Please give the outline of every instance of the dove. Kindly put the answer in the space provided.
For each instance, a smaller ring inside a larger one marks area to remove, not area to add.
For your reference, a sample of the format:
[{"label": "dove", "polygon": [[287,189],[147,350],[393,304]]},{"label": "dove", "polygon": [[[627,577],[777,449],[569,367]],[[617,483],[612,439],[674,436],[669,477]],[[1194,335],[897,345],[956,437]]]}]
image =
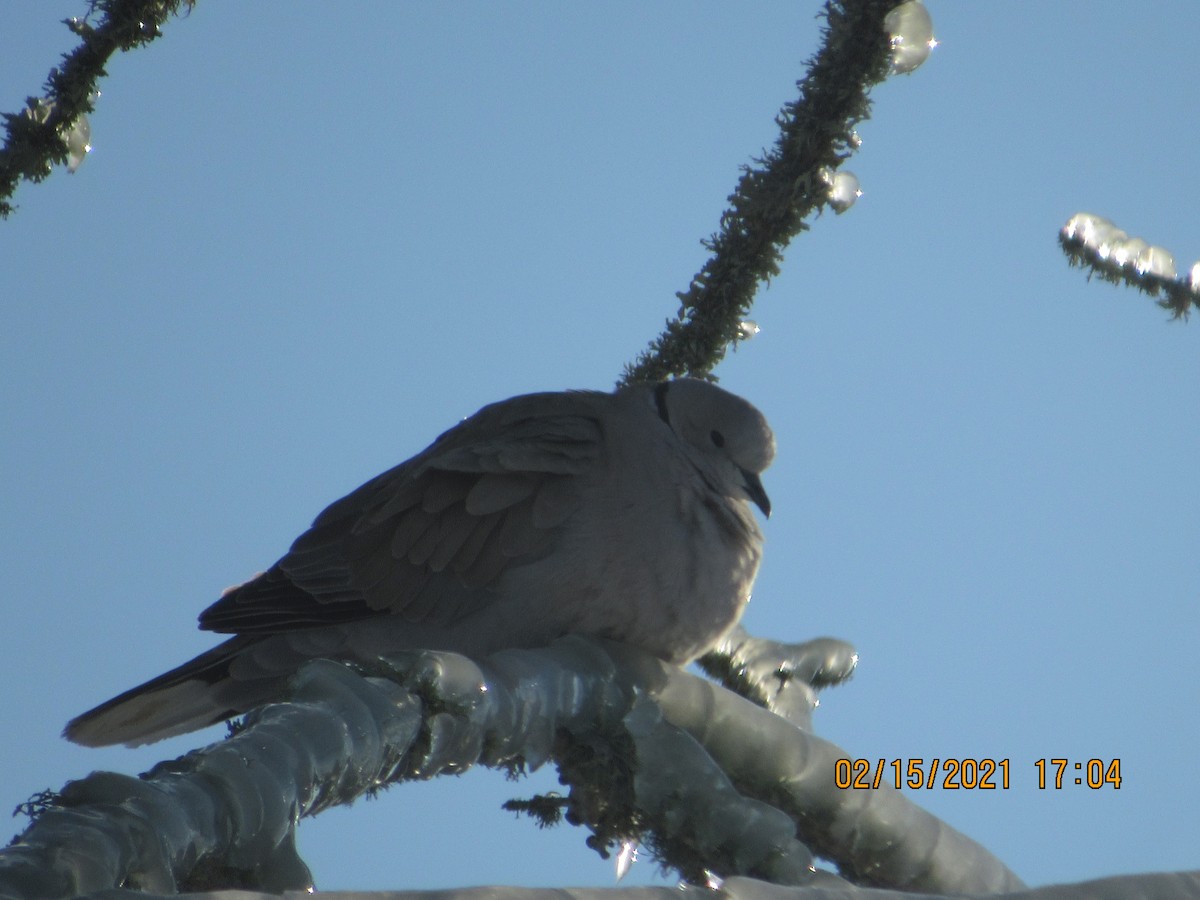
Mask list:
[{"label": "dove", "polygon": [[74,718],[63,731],[68,739],[87,746],[140,745],[205,727],[287,697],[288,677],[316,657],[362,665],[402,650],[445,650],[477,658],[504,649],[541,647],[569,633],[619,641],[681,666],[710,650],[736,625],[747,602],[762,558],[763,537],[751,504],[770,517],[770,502],[759,477],[775,457],[775,439],[763,414],[743,399],[703,380],[681,379],[614,390],[531,393],[488,405],[442,434],[428,448],[328,506],[272,567],[227,592],[198,617],[201,629],[234,636],[207,652]]}]

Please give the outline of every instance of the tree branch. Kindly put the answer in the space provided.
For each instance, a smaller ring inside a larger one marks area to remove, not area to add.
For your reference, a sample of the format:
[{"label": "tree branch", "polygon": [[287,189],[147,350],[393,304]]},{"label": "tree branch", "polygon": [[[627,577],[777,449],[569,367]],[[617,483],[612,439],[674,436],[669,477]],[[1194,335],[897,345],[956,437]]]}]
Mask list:
[{"label": "tree branch", "polygon": [[99,22],[93,26],[85,20],[69,19],[64,22],[81,40],[80,46],[63,57],[63,63],[49,72],[42,98],[28,98],[25,110],[20,113],[4,113],[6,140],[0,150],[0,218],[7,218],[16,208],[7,201],[14,195],[21,178],[38,183],[49,175],[54,165],[68,163],[67,134],[78,119],[93,111],[93,97],[97,95],[99,80],[106,75],[104,66],[113,53],[143,46],[161,35],[161,25],[184,5],[190,10],[196,0],[93,0],[91,11],[100,13]]},{"label": "tree branch", "polygon": [[387,659],[367,676],[323,659],[305,665],[294,679],[292,701],[260,708],[230,739],[157,766],[138,779],[100,771],[26,805],[35,821],[0,856],[0,896],[49,900],[123,886],[160,893],[235,887],[276,892],[307,889],[312,879],[295,851],[294,830],[298,819],[405,780],[461,771],[476,763],[518,771],[554,760],[571,789],[567,817],[593,829],[592,846],[604,851],[625,838],[642,842],[693,882],[744,875],[786,884],[843,883],[812,868],[811,846],[860,882],[945,892],[992,892],[1021,887],[1021,882],[987,851],[890,790],[844,792],[834,787],[834,761],[848,754],[716,685],[622,646],[568,638],[542,650],[501,652],[479,663],[448,653],[406,653]]},{"label": "tree branch", "polygon": [[829,203],[829,189],[823,174],[837,169],[855,146],[853,127],[869,115],[868,89],[889,75],[892,45],[883,20],[900,0],[829,0],[823,13],[826,21],[823,46],[809,63],[806,77],[798,83],[800,98],[785,105],[776,120],[782,131],[773,149],[751,167],[745,167],[717,233],[703,242],[712,255],[684,292],[677,293],[681,305],[677,315],[632,365],[627,365],[619,383],[652,382],[679,375],[706,377],[724,356],[727,347],[737,342],[758,286],[778,273],[783,250],[794,236],[807,228],[805,220]]},{"label": "tree branch", "polygon": [[[738,877],[723,882],[718,891],[706,886],[654,887],[615,889],[488,887],[434,891],[321,891],[322,900],[952,900],[945,894],[913,893],[882,889],[849,889],[839,886],[790,888],[752,879]],[[1006,893],[1002,900],[1128,900],[1132,898],[1152,898],[1156,900],[1193,900],[1200,892],[1200,871],[1115,876],[1071,884],[1060,884]],[[235,895],[224,892],[191,895],[190,900],[281,900],[280,895],[239,892]],[[104,894],[104,900],[159,900],[153,896],[126,891],[114,891]],[[310,896],[288,891],[285,900],[311,900]]]},{"label": "tree branch", "polygon": [[1162,247],[1151,245],[1139,238],[1130,236],[1105,218],[1086,213],[1078,213],[1059,231],[1059,243],[1070,265],[1087,269],[1089,277],[1094,275],[1107,282],[1133,287],[1157,299],[1158,306],[1171,312],[1173,319],[1187,318],[1192,307],[1200,301],[1200,262],[1196,263],[1187,275],[1177,275],[1173,256]]}]

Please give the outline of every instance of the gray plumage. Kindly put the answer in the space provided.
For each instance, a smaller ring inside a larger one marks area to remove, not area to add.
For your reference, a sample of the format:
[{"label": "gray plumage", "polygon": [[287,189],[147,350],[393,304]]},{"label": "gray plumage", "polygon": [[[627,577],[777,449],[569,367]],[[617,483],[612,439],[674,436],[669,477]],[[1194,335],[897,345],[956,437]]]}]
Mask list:
[{"label": "gray plumage", "polygon": [[478,656],[504,648],[540,646],[571,632],[623,641],[673,663],[686,664],[712,647],[740,619],[761,559],[762,536],[749,503],[771,510],[758,476],[774,458],[774,439],[765,418],[751,404],[707,382],[684,379],[655,385],[634,385],[609,394],[589,391],[529,394],[490,405],[446,432],[422,453],[373,479],[323,511],[274,567],[226,593],[200,616],[200,628],[235,636],[210,651],[70,721],[65,736],[85,745],[142,744],[207,726],[285,696],[286,680],[304,661],[321,657],[364,663],[383,653],[405,649],[438,649]]}]

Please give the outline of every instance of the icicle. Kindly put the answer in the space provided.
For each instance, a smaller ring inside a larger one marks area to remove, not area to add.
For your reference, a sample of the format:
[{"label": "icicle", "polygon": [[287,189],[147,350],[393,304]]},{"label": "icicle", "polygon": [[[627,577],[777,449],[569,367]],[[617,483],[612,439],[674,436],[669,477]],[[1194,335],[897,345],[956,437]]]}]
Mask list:
[{"label": "icicle", "polygon": [[625,840],[622,844],[616,860],[616,879],[619,883],[626,876],[638,858],[638,845],[635,841]]}]

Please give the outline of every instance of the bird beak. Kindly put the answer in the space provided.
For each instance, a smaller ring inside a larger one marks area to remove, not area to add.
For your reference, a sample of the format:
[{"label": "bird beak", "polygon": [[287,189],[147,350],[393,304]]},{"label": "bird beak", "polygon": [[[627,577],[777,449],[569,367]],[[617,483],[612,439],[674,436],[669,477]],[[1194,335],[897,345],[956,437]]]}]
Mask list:
[{"label": "bird beak", "polygon": [[742,474],[744,478],[744,489],[751,500],[757,505],[768,519],[771,513],[771,503],[758,475],[743,469]]}]

